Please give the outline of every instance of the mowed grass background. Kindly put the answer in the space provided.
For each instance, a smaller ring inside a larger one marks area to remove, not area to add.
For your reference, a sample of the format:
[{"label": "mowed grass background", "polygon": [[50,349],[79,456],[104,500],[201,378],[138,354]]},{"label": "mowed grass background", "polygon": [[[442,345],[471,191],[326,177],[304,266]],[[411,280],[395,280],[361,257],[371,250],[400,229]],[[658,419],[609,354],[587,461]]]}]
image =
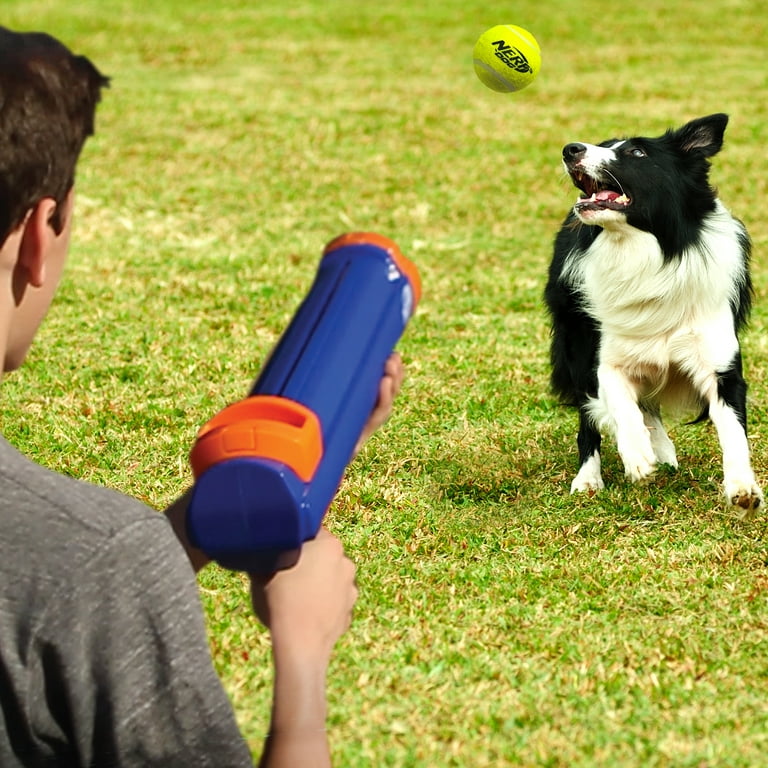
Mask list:
[{"label": "mowed grass background", "polygon": [[[724,152],[713,160],[712,178],[727,205],[747,223],[754,241],[755,313],[744,341],[754,465],[766,484],[768,338],[766,13],[758,0],[668,3],[536,2],[307,0],[303,2],[168,0],[4,0],[2,23],[18,29],[45,29],[92,58],[113,79],[80,166],[77,220],[68,272],[26,367],[6,380],[2,401],[2,432],[24,451],[57,470],[130,493],[161,509],[190,484],[187,455],[198,427],[223,406],[242,396],[311,283],[324,243],[346,230],[373,230],[393,238],[422,271],[424,298],[400,345],[409,372],[394,415],[351,466],[327,521],[357,563],[361,593],[352,628],[340,643],[329,675],[330,733],[335,763],[341,766],[758,766],[768,755],[768,557],[765,515],[739,520],[720,506],[720,452],[712,427],[671,425],[682,467],[639,489],[626,484],[613,446],[605,448],[606,492],[592,498],[567,493],[575,467],[575,414],[560,407],[548,392],[548,327],[541,300],[552,239],[575,194],[560,168],[560,148],[569,141],[658,133],[701,115],[724,110],[731,115]],[[268,728],[271,675],[268,637],[251,616],[244,577],[212,567],[199,576],[214,658],[254,753]],[[491,93],[473,75],[470,52],[479,33],[499,22],[528,27],[543,47],[543,69],[535,83],[517,96]]]}]

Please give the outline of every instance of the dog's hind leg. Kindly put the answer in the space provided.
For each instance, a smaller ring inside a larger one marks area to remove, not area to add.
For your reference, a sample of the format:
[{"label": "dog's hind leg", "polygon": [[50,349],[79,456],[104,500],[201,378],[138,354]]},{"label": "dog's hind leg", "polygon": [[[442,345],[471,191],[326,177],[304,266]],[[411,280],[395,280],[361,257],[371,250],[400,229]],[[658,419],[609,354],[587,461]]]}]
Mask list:
[{"label": "dog's hind leg", "polygon": [[757,484],[751,464],[746,428],[746,396],[747,386],[742,375],[740,355],[738,351],[731,366],[727,371],[717,373],[717,387],[711,387],[712,393],[709,399],[709,416],[716,429],[722,450],[723,458],[724,491],[727,504],[742,514],[751,513],[763,503],[763,493]]},{"label": "dog's hind leg", "polygon": [[579,456],[580,468],[571,485],[571,493],[582,491],[597,491],[605,488],[601,473],[601,461],[600,457],[601,435],[593,423],[590,414],[584,405],[579,408],[580,423],[577,441]]},{"label": "dog's hind leg", "polygon": [[664,427],[659,411],[654,409],[642,407],[644,422],[649,432],[652,448],[658,464],[666,464],[676,469],[678,465],[675,447],[672,441],[669,437]]}]

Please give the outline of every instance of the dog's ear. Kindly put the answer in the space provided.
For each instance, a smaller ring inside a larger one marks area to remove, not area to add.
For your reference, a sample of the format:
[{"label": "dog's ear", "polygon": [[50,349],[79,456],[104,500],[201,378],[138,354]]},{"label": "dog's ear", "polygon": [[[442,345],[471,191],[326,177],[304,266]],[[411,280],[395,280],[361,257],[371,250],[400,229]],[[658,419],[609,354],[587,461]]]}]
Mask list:
[{"label": "dog's ear", "polygon": [[710,157],[718,153],[722,147],[724,134],[728,121],[728,114],[719,113],[691,121],[672,134],[683,152],[697,152],[706,157]]}]

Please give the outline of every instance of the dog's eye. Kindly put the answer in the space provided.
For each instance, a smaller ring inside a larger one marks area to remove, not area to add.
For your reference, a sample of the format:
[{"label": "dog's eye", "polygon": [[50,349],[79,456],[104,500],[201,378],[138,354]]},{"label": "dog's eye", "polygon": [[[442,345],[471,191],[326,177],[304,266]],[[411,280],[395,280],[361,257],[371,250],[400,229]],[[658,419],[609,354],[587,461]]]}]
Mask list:
[{"label": "dog's eye", "polygon": [[631,156],[639,158],[643,158],[647,156],[645,151],[638,147],[633,147],[630,151]]}]

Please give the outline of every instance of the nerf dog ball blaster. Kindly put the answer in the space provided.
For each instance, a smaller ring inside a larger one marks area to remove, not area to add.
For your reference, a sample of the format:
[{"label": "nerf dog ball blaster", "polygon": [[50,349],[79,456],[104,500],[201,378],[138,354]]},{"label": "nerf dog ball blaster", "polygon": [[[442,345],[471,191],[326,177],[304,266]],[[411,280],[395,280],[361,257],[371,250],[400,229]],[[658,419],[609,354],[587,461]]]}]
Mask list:
[{"label": "nerf dog ball blaster", "polygon": [[200,430],[190,456],[195,482],[188,510],[187,527],[192,543],[225,568],[267,574],[295,563],[303,543],[316,536],[378,395],[385,364],[420,299],[421,287],[418,271],[391,240],[373,233],[344,233],[325,247],[313,284],[246,397],[221,411]]}]

